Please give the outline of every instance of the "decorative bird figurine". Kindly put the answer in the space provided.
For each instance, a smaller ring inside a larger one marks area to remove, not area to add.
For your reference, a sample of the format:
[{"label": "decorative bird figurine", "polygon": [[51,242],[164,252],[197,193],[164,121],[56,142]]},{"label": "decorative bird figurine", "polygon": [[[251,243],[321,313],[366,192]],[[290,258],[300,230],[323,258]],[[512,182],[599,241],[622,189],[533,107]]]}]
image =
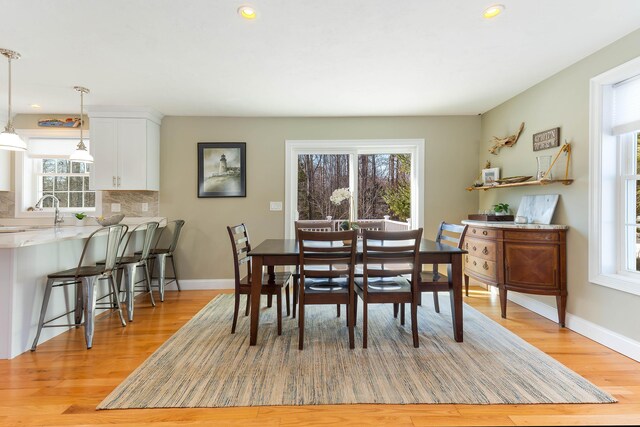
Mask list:
[{"label": "decorative bird figurine", "polygon": [[517,141],[519,137],[524,129],[525,124],[526,123],[522,122],[518,131],[515,135],[507,136],[509,137],[499,138],[494,136],[492,140],[493,144],[489,151],[492,154],[497,155],[499,150],[504,146],[510,147],[514,145]]}]

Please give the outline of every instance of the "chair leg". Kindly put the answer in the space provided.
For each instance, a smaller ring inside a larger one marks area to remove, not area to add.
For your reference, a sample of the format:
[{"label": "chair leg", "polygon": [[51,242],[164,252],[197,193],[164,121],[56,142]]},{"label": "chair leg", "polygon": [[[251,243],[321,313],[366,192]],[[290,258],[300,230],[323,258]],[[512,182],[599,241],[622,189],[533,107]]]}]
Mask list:
[{"label": "chair leg", "polygon": [[178,278],[178,273],[175,266],[174,257],[172,253],[171,255],[167,257],[170,258],[173,272],[174,280],[175,280],[178,291],[181,291],[181,289]]},{"label": "chair leg", "polygon": [[118,313],[123,327],[126,326],[126,322],[123,314],[121,305],[118,296],[117,289],[113,276],[109,276],[108,281],[111,287],[111,289],[115,296],[115,300],[117,308]]},{"label": "chair leg", "polygon": [[292,300],[293,298],[292,305],[292,318],[296,319],[296,307],[298,300],[299,286],[299,282],[298,280],[295,276],[293,279],[293,283]]},{"label": "chair leg", "polygon": [[160,302],[164,302],[165,291],[164,284],[165,286],[166,270],[166,254],[160,254],[156,256],[157,260],[158,268],[158,288],[160,296]]},{"label": "chair leg", "polygon": [[414,348],[419,348],[418,326],[417,319],[417,304],[414,302],[415,303],[411,303],[411,320],[412,326],[413,344]]},{"label": "chair leg", "polygon": [[468,298],[469,294],[469,283],[470,279],[468,275],[464,275],[465,289],[465,294]]},{"label": "chair leg", "polygon": [[277,319],[277,332],[279,336],[282,335],[282,290],[278,288],[277,291],[276,297]]},{"label": "chair leg", "polygon": [[146,261],[145,261],[143,265],[145,274],[145,277],[147,285],[147,290],[148,290],[152,306],[154,307],[156,306],[151,285],[151,275],[150,277],[149,267]]},{"label": "chair leg", "polygon": [[83,300],[82,283],[83,282],[79,281],[75,283],[76,302],[75,313],[75,319],[76,328],[80,327],[82,323],[82,319],[84,310],[83,305]]},{"label": "chair leg", "polygon": [[405,324],[405,303],[401,303],[400,306],[400,315],[401,325],[404,326]]},{"label": "chair leg", "polygon": [[436,314],[437,313],[440,313],[439,300],[438,296],[438,292],[433,292],[434,305]]},{"label": "chair leg", "polygon": [[337,317],[341,317],[341,308],[340,304],[337,304]]},{"label": "chair leg", "polygon": [[86,277],[82,278],[83,292],[83,303],[85,315],[85,338],[87,349],[92,348],[92,343],[94,331],[95,311],[96,300],[95,285],[96,276]]},{"label": "chair leg", "polygon": [[272,307],[272,302],[273,296],[272,294],[268,294],[267,297],[267,307],[270,308]]},{"label": "chair leg", "polygon": [[289,284],[287,284],[285,288],[286,304],[286,313],[287,317],[291,315],[290,299],[290,295]]},{"label": "chair leg", "polygon": [[299,334],[299,350],[303,350],[304,336],[304,297],[302,293],[300,294],[299,309],[299,316],[298,320]]},{"label": "chair leg", "polygon": [[37,332],[34,341],[32,345],[31,351],[35,351],[36,349],[40,334],[44,324],[44,321],[52,288],[55,281],[52,279],[48,279],[46,284],[42,307],[38,324]]},{"label": "chair leg", "polygon": [[349,337],[349,348],[354,350],[355,346],[354,327],[355,322],[354,303],[354,296],[352,291],[349,299],[349,303],[347,307],[347,322]]},{"label": "chair leg", "polygon": [[363,301],[363,348],[367,349],[368,339],[368,305],[366,301]]},{"label": "chair leg", "polygon": [[132,322],[134,313],[134,304],[136,268],[136,264],[130,263],[125,265],[123,269],[125,272],[125,278],[126,280],[125,285],[126,303],[129,321]]},{"label": "chair leg", "polygon": [[246,303],[245,316],[248,316],[250,312],[250,294],[247,294],[246,297]]},{"label": "chair leg", "polygon": [[[240,295],[237,291],[234,296],[234,308],[232,326],[231,333],[234,334],[236,329],[237,320],[239,309],[240,299]],[[249,301],[249,297],[247,294],[247,301]],[[247,312],[248,310],[248,305],[247,307]]]},{"label": "chair leg", "polygon": [[399,305],[398,303],[394,303],[393,306],[393,310],[394,318],[396,318],[398,317]]}]

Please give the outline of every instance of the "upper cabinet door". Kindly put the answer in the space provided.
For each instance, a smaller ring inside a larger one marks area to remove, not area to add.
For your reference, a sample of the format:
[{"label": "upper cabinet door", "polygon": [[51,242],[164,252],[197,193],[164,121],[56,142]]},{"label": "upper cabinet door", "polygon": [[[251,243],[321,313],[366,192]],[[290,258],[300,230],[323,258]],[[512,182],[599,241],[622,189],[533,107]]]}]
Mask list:
[{"label": "upper cabinet door", "polygon": [[103,118],[92,118],[90,124],[90,151],[94,158],[94,162],[91,167],[92,173],[90,182],[93,190],[110,190],[117,189],[117,129],[116,125],[117,119]]},{"label": "upper cabinet door", "polygon": [[10,164],[11,156],[11,152],[6,150],[0,150],[0,191],[11,191],[11,169]]},{"label": "upper cabinet door", "polygon": [[147,157],[146,153],[147,141],[147,119],[128,118],[126,119],[118,119],[117,123],[118,145],[118,177],[117,182],[119,190],[143,190],[147,189]]}]

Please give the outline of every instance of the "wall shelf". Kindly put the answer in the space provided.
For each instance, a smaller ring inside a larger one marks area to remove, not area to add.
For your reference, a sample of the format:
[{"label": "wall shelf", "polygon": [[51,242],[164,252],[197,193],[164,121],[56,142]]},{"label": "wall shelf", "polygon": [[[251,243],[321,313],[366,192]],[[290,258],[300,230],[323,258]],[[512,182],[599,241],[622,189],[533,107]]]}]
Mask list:
[{"label": "wall shelf", "polygon": [[502,184],[498,184],[490,186],[474,187],[467,187],[466,190],[469,191],[478,190],[482,190],[486,191],[492,189],[514,187],[526,186],[539,185],[547,185],[555,183],[561,183],[564,185],[570,185],[573,181],[573,179],[544,179],[540,180],[516,183]]}]

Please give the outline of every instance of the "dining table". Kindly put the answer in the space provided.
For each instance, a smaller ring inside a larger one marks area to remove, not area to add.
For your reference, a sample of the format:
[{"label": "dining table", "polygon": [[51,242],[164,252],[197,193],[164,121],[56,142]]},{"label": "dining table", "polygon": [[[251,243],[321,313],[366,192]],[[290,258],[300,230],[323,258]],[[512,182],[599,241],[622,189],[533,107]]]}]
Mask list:
[{"label": "dining table", "polygon": [[[453,323],[453,334],[456,342],[463,342],[463,307],[462,284],[463,275],[462,268],[462,257],[467,251],[459,248],[439,243],[426,239],[421,239],[419,251],[419,261],[421,265],[428,264],[451,264],[451,285],[449,290]],[[249,253],[251,260],[252,277],[263,277],[263,267],[267,266],[272,275],[276,266],[297,266],[299,262],[299,247],[297,239],[267,239],[251,249]],[[262,282],[258,280],[252,280],[251,287],[250,330],[250,346],[257,345]],[[362,264],[362,242],[359,240],[357,247],[357,262]]]}]

